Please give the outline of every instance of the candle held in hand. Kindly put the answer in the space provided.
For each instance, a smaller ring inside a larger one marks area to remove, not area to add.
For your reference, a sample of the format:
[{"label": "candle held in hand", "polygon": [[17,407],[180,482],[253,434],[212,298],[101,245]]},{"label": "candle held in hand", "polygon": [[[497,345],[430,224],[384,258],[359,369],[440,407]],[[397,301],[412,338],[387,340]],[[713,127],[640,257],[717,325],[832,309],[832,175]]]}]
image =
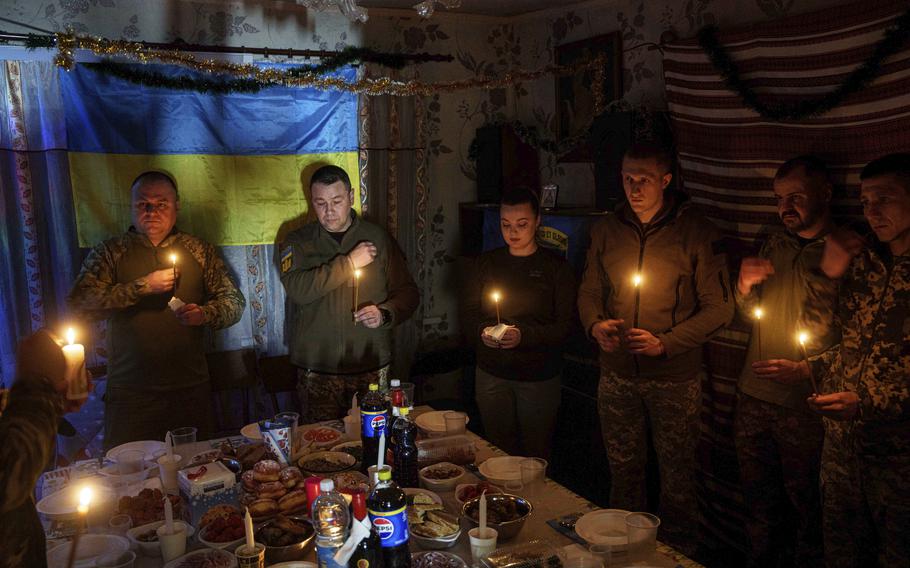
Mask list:
[{"label": "candle held in hand", "polygon": [[170,258],[172,262],[172,266],[174,282],[174,295],[176,295],[177,283],[177,275],[176,271],[177,255],[175,254],[171,254]]},{"label": "candle held in hand", "polygon": [[633,286],[637,288],[640,288],[643,280],[641,273],[637,273],[633,275],[632,280]]},{"label": "candle held in hand", "polygon": [[67,384],[67,399],[72,400],[80,400],[88,397],[88,386],[87,373],[85,367],[85,350],[83,345],[75,343],[75,332],[73,328],[68,328],[65,334],[68,343],[62,349],[65,361],[65,377]]},{"label": "candle held in hand", "polygon": [[756,320],[756,332],[758,348],[758,360],[764,360],[762,352],[761,331],[761,321],[763,314],[763,309],[760,307],[756,307],[754,311],[754,316]]},{"label": "candle held in hand", "polygon": [[497,325],[501,325],[500,310],[499,304],[501,299],[501,295],[499,291],[494,291],[491,295],[494,302],[497,320]]},{"label": "candle held in hand", "polygon": [[810,383],[814,394],[820,394],[815,380],[811,365],[808,360],[808,355],[806,347],[809,338],[807,332],[800,332],[798,335],[798,340],[803,356],[803,358],[807,366]]},{"label": "candle held in hand", "polygon": [[[362,276],[362,270],[357,268],[354,272],[354,280],[353,301],[352,312],[355,313],[357,312],[359,303],[359,283]],[[356,317],[354,320],[356,324]]]}]

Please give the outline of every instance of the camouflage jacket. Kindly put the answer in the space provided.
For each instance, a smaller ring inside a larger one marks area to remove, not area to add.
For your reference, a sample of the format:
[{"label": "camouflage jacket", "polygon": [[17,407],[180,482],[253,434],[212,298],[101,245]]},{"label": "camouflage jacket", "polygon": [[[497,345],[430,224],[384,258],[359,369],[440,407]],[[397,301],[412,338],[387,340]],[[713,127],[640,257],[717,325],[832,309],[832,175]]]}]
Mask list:
[{"label": "camouflage jacket", "polygon": [[34,504],[33,495],[36,482],[51,458],[59,419],[63,412],[63,398],[54,391],[50,381],[37,377],[22,377],[15,383],[10,394],[8,406],[0,419],[0,552],[0,567],[39,567],[46,566],[45,535]]},{"label": "camouflage jacket", "polygon": [[837,294],[837,303],[834,313],[834,326],[841,329],[842,337],[840,343],[812,358],[812,368],[823,392],[854,391],[860,399],[860,411],[847,429],[852,429],[857,451],[862,454],[876,456],[910,456],[910,256],[892,257],[886,246],[877,242],[854,258],[843,278],[828,285],[810,288],[807,305],[819,310]]},{"label": "camouflage jacket", "polygon": [[[117,237],[109,239],[94,247],[85,260],[67,301],[71,308],[90,319],[107,319],[114,311],[134,306],[139,302],[141,289],[135,280],[123,282],[117,280],[117,265],[121,257],[132,247],[154,247],[147,237],[131,227],[129,231]],[[196,237],[180,231],[176,227],[156,248],[163,250],[178,247],[190,252],[203,271],[205,297],[204,304],[200,304],[205,315],[204,324],[214,329],[229,327],[240,320],[245,304],[245,298],[231,279],[224,263],[214,246]]]}]

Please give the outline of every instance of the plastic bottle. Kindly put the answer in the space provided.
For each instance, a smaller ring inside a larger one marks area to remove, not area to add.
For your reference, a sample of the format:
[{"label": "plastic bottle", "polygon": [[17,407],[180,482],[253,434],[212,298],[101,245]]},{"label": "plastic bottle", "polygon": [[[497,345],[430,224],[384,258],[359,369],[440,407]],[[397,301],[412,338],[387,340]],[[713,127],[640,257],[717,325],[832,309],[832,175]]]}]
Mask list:
[{"label": "plastic bottle", "polygon": [[418,469],[418,449],[416,444],[417,428],[409,415],[409,408],[405,406],[400,408],[400,416],[393,427],[391,435],[393,443],[393,479],[400,487],[415,488],[419,486]]},{"label": "plastic bottle", "polygon": [[409,540],[409,534],[407,516],[407,502],[405,492],[391,480],[391,472],[387,470],[379,471],[379,483],[375,486],[367,500],[368,513],[374,527],[380,538],[384,568],[411,568],[411,558],[408,546]]},{"label": "plastic bottle", "polygon": [[[380,538],[374,527],[370,532],[369,536],[360,541],[356,547],[348,563],[348,568],[382,568],[382,551]],[[352,494],[352,502],[353,518],[357,521],[362,521],[367,515],[366,497],[363,491],[358,491]]]},{"label": "plastic bottle", "polygon": [[378,460],[379,439],[387,424],[388,420],[387,406],[383,396],[379,393],[377,384],[370,384],[368,393],[363,396],[360,404],[361,412],[361,437],[363,448],[361,467],[362,472],[366,473],[369,467],[377,464]]},{"label": "plastic bottle", "polygon": [[323,479],[320,483],[320,493],[312,505],[311,516],[316,534],[315,539],[317,562],[318,568],[345,568],[333,560],[336,552],[344,543],[347,536],[350,520],[350,515],[347,503],[343,496],[334,489],[334,482],[330,479]]},{"label": "plastic bottle", "polygon": [[391,379],[391,388],[389,392],[389,403],[391,411],[390,421],[388,426],[388,430],[391,431],[395,422],[399,415],[399,408],[405,406],[404,393],[400,386],[401,383],[399,379]]}]

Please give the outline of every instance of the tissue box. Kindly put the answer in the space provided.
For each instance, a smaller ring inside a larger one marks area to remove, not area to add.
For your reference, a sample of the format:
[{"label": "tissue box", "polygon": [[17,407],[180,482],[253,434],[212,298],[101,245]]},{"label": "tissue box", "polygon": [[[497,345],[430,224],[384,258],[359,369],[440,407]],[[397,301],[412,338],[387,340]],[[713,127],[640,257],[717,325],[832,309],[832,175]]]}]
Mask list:
[{"label": "tissue box", "polygon": [[195,526],[202,517],[208,510],[217,505],[231,505],[236,507],[239,501],[241,485],[237,484],[235,474],[219,461],[183,469],[178,472],[178,482],[181,496],[186,504],[186,521]]}]

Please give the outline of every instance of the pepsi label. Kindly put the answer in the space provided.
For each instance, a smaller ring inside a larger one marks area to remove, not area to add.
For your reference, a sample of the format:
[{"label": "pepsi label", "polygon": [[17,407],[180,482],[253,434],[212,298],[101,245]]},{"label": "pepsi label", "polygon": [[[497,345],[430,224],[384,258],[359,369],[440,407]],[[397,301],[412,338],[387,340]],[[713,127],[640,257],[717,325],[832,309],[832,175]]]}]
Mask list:
[{"label": "pepsi label", "polygon": [[362,426],[362,436],[369,438],[378,438],[385,429],[386,421],[386,416],[385,411],[365,411],[361,410]]},{"label": "pepsi label", "polygon": [[403,507],[393,512],[381,512],[370,510],[368,511],[374,527],[380,538],[382,548],[395,547],[407,543],[409,536],[406,507]]}]

